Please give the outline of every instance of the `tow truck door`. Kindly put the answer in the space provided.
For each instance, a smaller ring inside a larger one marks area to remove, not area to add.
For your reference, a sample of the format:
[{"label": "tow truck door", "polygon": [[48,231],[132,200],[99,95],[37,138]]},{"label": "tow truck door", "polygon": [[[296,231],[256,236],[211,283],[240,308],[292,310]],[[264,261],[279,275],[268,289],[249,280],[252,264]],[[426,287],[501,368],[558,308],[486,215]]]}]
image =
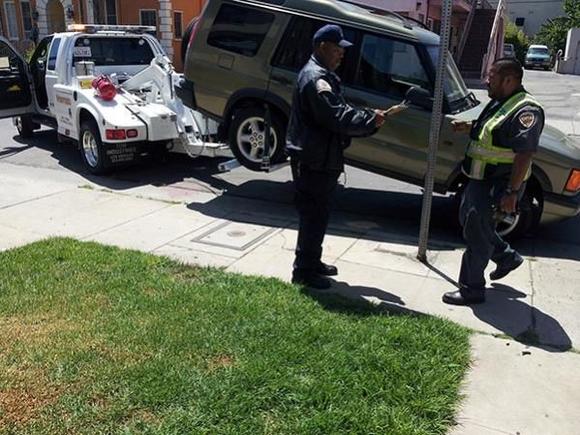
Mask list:
[{"label": "tow truck door", "polygon": [[5,38],[0,36],[0,119],[31,113],[35,113],[35,102],[28,66],[25,60],[11,44]]}]

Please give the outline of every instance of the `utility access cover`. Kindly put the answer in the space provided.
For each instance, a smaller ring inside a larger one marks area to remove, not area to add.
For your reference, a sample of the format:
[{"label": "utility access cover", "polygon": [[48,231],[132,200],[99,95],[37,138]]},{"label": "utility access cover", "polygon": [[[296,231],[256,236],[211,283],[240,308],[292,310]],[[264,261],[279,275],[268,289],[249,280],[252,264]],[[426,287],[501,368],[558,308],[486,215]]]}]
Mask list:
[{"label": "utility access cover", "polygon": [[260,242],[279,229],[278,227],[273,227],[254,224],[231,222],[225,222],[198,236],[191,240],[191,242],[204,244],[212,246],[223,247],[239,251],[243,251]]}]

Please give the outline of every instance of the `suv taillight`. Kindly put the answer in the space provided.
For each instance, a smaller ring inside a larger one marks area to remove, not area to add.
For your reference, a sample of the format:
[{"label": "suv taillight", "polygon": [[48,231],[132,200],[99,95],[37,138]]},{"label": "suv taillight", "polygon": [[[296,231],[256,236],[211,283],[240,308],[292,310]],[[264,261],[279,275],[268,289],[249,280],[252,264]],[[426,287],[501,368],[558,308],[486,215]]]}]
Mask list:
[{"label": "suv taillight", "polygon": [[573,170],[572,170],[566,185],[565,191],[573,192],[575,193],[580,191],[580,171],[579,169],[575,169]]}]

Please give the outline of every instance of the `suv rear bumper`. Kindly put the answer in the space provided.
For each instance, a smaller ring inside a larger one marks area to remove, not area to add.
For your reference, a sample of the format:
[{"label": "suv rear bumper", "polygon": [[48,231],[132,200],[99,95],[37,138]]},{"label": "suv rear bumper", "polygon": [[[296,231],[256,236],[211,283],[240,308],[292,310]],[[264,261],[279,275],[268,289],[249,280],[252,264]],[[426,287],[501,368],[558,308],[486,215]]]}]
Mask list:
[{"label": "suv rear bumper", "polygon": [[541,221],[543,223],[547,223],[560,221],[564,219],[574,217],[580,214],[580,193],[573,196],[568,196],[550,193],[545,193],[543,211]]},{"label": "suv rear bumper", "polygon": [[176,94],[182,101],[186,106],[192,109],[197,109],[197,105],[195,97],[194,83],[184,78],[181,78],[178,84],[175,85],[175,90]]}]

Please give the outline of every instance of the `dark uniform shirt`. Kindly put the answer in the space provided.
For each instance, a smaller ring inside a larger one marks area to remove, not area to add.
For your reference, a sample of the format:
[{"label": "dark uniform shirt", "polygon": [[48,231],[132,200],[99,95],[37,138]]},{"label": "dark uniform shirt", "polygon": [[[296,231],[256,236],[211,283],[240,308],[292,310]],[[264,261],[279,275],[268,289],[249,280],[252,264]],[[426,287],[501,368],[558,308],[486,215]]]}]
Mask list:
[{"label": "dark uniform shirt", "polygon": [[[515,153],[536,152],[539,144],[539,140],[545,123],[545,116],[543,111],[540,107],[533,105],[526,105],[509,118],[498,128],[493,133],[493,141],[494,145],[512,149]],[[504,103],[516,94],[521,92],[525,92],[525,88],[521,87],[512,94],[503,100],[491,100],[487,105],[476,122],[474,124],[470,135],[472,140],[477,140],[479,134],[483,126],[497,111]],[[511,173],[511,169],[512,165],[504,164],[497,165],[488,165],[486,172],[486,178],[509,177]]]},{"label": "dark uniform shirt", "polygon": [[335,73],[325,68],[317,58],[313,55],[299,74],[294,95],[286,142],[286,148],[290,157],[315,170],[332,171],[342,171],[344,167],[343,151],[350,145],[352,137],[359,137],[370,136],[376,132],[376,116],[372,110],[355,108],[347,103],[342,92],[340,79]]}]

